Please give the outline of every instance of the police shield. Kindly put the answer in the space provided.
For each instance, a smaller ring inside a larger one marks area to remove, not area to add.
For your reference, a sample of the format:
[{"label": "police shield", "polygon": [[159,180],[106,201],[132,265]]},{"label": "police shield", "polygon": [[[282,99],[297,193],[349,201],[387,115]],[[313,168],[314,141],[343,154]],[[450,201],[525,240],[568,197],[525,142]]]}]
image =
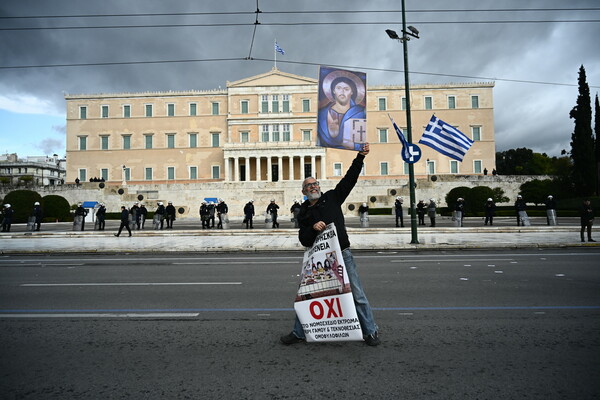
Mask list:
[{"label": "police shield", "polygon": [[552,209],[550,209],[546,211],[547,215],[548,225],[553,226],[557,225],[557,223],[556,210]]}]

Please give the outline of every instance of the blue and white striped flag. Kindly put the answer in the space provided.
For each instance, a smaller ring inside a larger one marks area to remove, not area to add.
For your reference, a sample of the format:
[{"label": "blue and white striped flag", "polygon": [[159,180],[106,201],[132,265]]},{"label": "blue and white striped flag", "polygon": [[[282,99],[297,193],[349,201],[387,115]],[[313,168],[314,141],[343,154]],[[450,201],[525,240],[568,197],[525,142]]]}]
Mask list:
[{"label": "blue and white striped flag", "polygon": [[462,162],[465,155],[474,142],[457,129],[441,120],[433,115],[422,136],[419,143],[426,145],[451,158]]},{"label": "blue and white striped flag", "polygon": [[275,42],[275,51],[281,53],[283,56],[285,53],[285,51],[279,46],[277,42]]}]

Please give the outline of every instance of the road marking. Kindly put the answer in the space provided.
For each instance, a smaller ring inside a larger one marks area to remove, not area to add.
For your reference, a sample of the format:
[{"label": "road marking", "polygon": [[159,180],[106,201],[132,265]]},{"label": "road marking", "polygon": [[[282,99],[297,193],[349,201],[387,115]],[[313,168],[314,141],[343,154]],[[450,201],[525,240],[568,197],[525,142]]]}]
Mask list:
[{"label": "road marking", "polygon": [[[261,313],[284,312],[294,312],[294,308],[189,308],[187,309],[78,309],[58,309],[54,310],[32,309],[11,310],[11,309],[0,310],[0,318],[4,318],[16,315],[69,315],[80,316],[97,314],[102,315],[114,314],[119,315],[152,315],[157,314],[161,316],[170,315],[182,315],[220,312],[221,313],[232,312],[236,313],[240,312]],[[529,310],[533,311],[564,310],[600,310],[600,305],[590,306],[465,306],[443,307],[373,307],[373,310],[378,311],[412,312],[421,311],[512,311]]]},{"label": "road marking", "polygon": [[34,313],[30,314],[6,314],[0,315],[1,318],[191,318],[198,317],[200,313],[46,313],[42,314],[38,313]]},{"label": "road marking", "polygon": [[[395,263],[412,262],[410,263],[419,262],[438,262],[441,260],[439,259],[426,259],[422,260],[390,260],[390,262]],[[489,262],[490,260],[489,258],[486,258],[482,259],[456,259],[446,260],[449,262],[462,262],[466,261],[473,262],[479,261],[484,262]],[[515,259],[513,258],[509,258],[505,259],[494,259],[494,261],[509,261]]]},{"label": "road marking", "polygon": [[[249,261],[268,260],[293,260],[299,263],[303,262],[301,256],[272,256],[244,257],[245,258],[236,257],[139,257],[137,254],[132,257],[126,258],[116,258],[106,257],[100,260],[93,260],[85,261],[84,265],[103,265],[122,261],[127,262],[134,260],[137,262],[151,262],[155,263],[163,261],[172,262],[175,260],[182,260],[189,261],[194,260],[205,261],[203,262],[214,260],[218,261],[239,260],[247,260],[243,263],[249,263]],[[13,266],[17,262],[22,263],[26,262],[33,263],[40,263],[39,258],[27,258],[23,260],[15,260],[21,256],[14,256],[3,256],[4,259],[0,259],[0,265],[7,266]],[[512,257],[510,260],[521,257],[539,257],[541,253],[505,253],[501,254],[491,253],[486,255],[486,261],[490,261],[490,257]],[[566,253],[543,253],[544,256],[570,257],[577,256],[600,256],[600,252],[595,252],[590,251],[576,253],[572,252]],[[462,253],[462,254],[427,255],[428,258],[437,257],[447,260],[461,257],[481,257],[480,253],[471,255]],[[381,254],[372,255],[374,254],[365,255],[355,254],[353,258],[358,259],[366,258],[371,260],[373,257],[380,258],[399,258],[398,254],[393,255]],[[48,259],[43,261],[45,266],[54,266],[56,262],[73,262],[73,258],[64,258]],[[413,259],[425,256],[405,254],[400,256],[405,259]],[[39,266],[39,264],[32,265],[27,263],[27,266]],[[75,260],[80,261],[81,257]],[[467,259],[472,262],[472,258]]]},{"label": "road marking", "polygon": [[25,284],[18,285],[22,287],[60,287],[83,286],[177,286],[200,285],[241,285],[243,282],[175,282],[171,283],[167,282],[133,282],[129,283],[47,283]]},{"label": "road marking", "polygon": [[299,264],[299,261],[238,261],[226,261],[222,263],[199,261],[197,262],[175,262],[170,264],[175,265],[211,265],[226,264],[224,265],[240,264],[244,265],[245,264]]}]

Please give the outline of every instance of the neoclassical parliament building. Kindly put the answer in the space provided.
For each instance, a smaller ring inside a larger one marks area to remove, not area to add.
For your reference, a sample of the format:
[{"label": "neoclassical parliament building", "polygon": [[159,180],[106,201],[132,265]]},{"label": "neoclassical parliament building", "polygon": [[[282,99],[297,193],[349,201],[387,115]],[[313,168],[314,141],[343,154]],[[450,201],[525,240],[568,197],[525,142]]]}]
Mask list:
[{"label": "neoclassical parliament building", "polygon": [[[157,184],[219,182],[266,182],[299,181],[310,175],[322,180],[341,178],[355,156],[354,152],[316,146],[318,80],[290,74],[274,68],[269,72],[233,82],[227,82],[226,89],[112,94],[67,94],[67,182],[86,182],[93,178],[104,178],[107,184]],[[417,143],[432,114],[451,124],[475,141],[462,163],[452,160],[421,144],[423,156],[414,167],[416,178],[443,174],[478,175],[495,167],[495,147],[493,109],[493,83],[411,85],[412,142]],[[362,173],[364,179],[406,179],[409,169],[400,156],[401,146],[387,114],[406,132],[406,101],[404,85],[367,87],[367,139],[372,145]]]}]

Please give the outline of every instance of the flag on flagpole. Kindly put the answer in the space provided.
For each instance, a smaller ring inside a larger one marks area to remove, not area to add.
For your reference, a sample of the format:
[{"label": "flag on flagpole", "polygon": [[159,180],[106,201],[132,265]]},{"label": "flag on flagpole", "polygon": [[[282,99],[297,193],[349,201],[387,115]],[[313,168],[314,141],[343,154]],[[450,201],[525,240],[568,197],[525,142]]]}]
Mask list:
[{"label": "flag on flagpole", "polygon": [[275,42],[275,51],[278,52],[283,55],[285,54],[285,51],[279,46],[277,42]]},{"label": "flag on flagpole", "polygon": [[473,141],[457,129],[433,115],[422,136],[419,142],[430,147],[439,152],[451,158],[462,162],[465,155],[473,143]]},{"label": "flag on flagpole", "polygon": [[402,143],[402,156],[403,160],[410,159],[411,153],[410,155],[408,143],[402,132],[398,126],[395,123],[391,116],[388,113],[388,116],[393,125],[401,143]]}]

